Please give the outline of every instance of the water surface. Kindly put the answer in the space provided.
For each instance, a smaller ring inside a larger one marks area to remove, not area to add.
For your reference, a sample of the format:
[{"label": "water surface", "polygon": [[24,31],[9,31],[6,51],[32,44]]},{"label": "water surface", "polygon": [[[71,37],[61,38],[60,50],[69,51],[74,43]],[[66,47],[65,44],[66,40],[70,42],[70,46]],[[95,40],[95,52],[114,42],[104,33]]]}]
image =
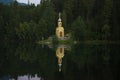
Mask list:
[{"label": "water surface", "polygon": [[99,45],[85,44],[78,44],[70,46],[71,45],[56,45],[58,46],[48,45],[49,46],[34,44],[22,44],[18,45],[7,45],[1,48],[0,53],[0,80],[119,80],[120,78],[120,45],[114,44],[103,44]]}]

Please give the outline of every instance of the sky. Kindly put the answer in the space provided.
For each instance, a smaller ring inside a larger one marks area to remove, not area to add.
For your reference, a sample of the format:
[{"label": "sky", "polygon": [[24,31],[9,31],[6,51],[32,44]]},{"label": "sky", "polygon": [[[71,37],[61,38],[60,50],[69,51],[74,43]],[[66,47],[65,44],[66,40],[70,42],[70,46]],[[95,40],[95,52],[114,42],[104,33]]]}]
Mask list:
[{"label": "sky", "polygon": [[[40,0],[29,0],[31,2],[29,3],[34,3],[36,5],[40,3]],[[28,0],[17,0],[19,2],[24,3],[28,3]]]}]

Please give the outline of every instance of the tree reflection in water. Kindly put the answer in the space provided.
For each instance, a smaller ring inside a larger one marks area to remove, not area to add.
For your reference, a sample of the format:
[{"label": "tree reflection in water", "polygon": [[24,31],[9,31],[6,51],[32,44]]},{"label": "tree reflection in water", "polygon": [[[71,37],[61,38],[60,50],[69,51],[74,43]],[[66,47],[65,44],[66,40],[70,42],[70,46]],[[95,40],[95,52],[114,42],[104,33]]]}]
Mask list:
[{"label": "tree reflection in water", "polygon": [[[28,78],[35,78],[35,75],[33,74],[37,74],[38,79],[51,80],[95,80],[107,80],[105,79],[113,80],[117,80],[118,78],[120,79],[119,73],[120,75],[120,68],[119,70],[120,64],[119,66],[120,60],[120,48],[119,50],[120,45],[108,44],[103,45],[81,44],[74,45],[70,48],[69,46],[67,47],[64,45],[55,46],[51,47],[51,49],[47,46],[42,47],[41,45],[31,44],[22,44],[20,45],[8,45],[3,48],[1,48],[0,57],[0,80],[8,80],[14,78],[13,80],[22,79],[26,77]],[[24,75],[27,74],[29,75]],[[31,73],[31,77],[30,76]]]}]

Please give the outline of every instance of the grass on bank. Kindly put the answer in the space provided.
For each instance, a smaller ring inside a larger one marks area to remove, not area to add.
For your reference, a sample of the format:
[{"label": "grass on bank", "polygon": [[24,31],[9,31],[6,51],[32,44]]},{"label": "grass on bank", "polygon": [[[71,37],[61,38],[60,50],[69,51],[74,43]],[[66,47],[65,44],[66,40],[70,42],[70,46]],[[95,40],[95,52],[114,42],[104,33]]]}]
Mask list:
[{"label": "grass on bank", "polygon": [[40,41],[38,41],[38,44],[120,44],[120,41],[116,41],[102,40],[89,40],[81,41],[77,41],[73,39],[62,39],[64,40],[59,39],[55,36],[52,36],[52,39],[48,39]]}]

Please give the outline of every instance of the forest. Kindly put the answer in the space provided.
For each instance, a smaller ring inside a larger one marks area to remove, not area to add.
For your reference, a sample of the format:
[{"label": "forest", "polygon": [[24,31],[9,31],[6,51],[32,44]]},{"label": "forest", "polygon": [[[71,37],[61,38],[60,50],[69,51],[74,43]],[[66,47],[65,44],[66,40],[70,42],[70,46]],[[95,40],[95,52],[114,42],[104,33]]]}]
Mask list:
[{"label": "forest", "polygon": [[18,42],[35,42],[42,39],[43,36],[46,40],[49,36],[55,35],[55,30],[57,26],[58,14],[60,11],[62,14],[62,18],[63,26],[65,29],[65,34],[70,33],[74,39],[78,41],[87,40],[100,40],[115,41],[119,41],[120,39],[120,35],[119,37],[120,31],[120,21],[119,23],[120,15],[120,0],[41,0],[40,4],[36,6],[33,4],[24,5],[19,5],[17,1],[15,0],[14,2],[9,5],[5,5],[1,3],[0,4],[0,44],[7,42],[13,43]]}]

